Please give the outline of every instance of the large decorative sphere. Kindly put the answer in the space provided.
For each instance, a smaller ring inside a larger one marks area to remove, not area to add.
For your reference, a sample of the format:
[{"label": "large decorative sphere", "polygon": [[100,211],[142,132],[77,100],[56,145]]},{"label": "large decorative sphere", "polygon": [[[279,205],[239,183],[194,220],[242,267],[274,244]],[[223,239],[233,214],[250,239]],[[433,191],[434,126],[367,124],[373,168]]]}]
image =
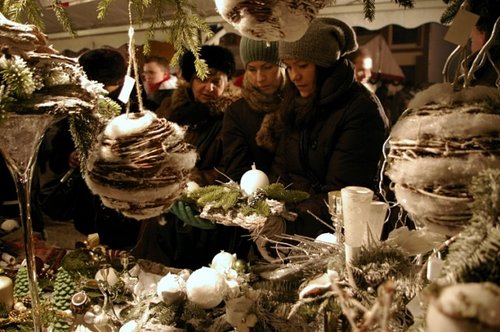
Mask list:
[{"label": "large decorative sphere", "polygon": [[111,120],[98,138],[97,143],[88,159],[86,182],[90,189],[99,196],[105,206],[119,211],[126,216],[140,220],[157,216],[167,211],[173,203],[183,191],[190,171],[195,165],[197,154],[193,147],[184,142],[184,131],[181,127],[162,118],[158,118],[154,113],[147,111],[139,113],[123,114]]},{"label": "large decorative sphere", "polygon": [[481,86],[464,89],[455,93],[450,84],[438,84],[418,94],[410,103],[409,108],[396,123],[391,132],[389,140],[390,148],[387,159],[386,173],[393,183],[397,201],[409,214],[416,223],[438,233],[452,235],[460,231],[472,217],[471,204],[473,200],[468,188],[474,176],[483,170],[500,167],[500,114],[497,109],[500,102],[500,93],[498,89]]},{"label": "large decorative sphere", "polygon": [[273,1],[251,0],[216,0],[216,7],[221,16],[239,32],[244,36],[252,39],[272,41],[284,40],[287,41],[294,41],[300,39],[306,31],[310,23],[316,16],[319,10],[326,5],[327,0],[287,0]]}]

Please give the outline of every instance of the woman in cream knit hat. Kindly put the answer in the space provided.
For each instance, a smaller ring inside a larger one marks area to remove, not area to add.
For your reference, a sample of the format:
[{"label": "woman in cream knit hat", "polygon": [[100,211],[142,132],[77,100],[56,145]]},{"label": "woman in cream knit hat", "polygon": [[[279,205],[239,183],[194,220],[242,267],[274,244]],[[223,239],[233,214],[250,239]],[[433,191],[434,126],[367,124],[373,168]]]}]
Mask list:
[{"label": "woman in cream knit hat", "polygon": [[282,104],[285,124],[282,136],[274,158],[271,180],[278,180],[291,188],[310,192],[311,198],[299,204],[299,218],[294,222],[287,223],[285,231],[289,234],[299,234],[314,237],[321,233],[330,230],[311,216],[310,212],[327,222],[330,218],[325,202],[329,191],[339,190],[346,186],[361,186],[374,189],[383,144],[386,137],[386,117],[375,95],[354,79],[354,70],[352,64],[344,57],[358,48],[354,30],[343,22],[333,18],[318,18],[312,21],[304,36],[295,42],[279,42],[279,55],[286,68],[287,76],[291,83],[286,90],[284,100]]}]

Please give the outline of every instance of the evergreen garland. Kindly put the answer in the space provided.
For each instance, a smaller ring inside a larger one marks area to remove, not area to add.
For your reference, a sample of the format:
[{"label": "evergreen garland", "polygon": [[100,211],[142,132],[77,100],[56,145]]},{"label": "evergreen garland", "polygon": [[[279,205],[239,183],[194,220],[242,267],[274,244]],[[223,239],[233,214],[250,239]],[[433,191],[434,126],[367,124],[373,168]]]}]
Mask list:
[{"label": "evergreen garland", "polygon": [[473,214],[470,225],[463,230],[449,247],[449,253],[445,260],[441,275],[444,282],[481,282],[490,281],[500,285],[500,232],[500,169],[490,169],[482,172],[474,178],[469,190],[474,197]]}]

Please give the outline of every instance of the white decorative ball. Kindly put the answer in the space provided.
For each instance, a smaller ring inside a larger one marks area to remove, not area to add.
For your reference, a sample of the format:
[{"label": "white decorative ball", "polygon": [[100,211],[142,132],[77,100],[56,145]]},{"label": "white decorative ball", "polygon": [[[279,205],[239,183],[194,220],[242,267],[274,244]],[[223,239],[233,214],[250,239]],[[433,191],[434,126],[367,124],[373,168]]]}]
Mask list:
[{"label": "white decorative ball", "polygon": [[324,233],[319,235],[315,238],[314,242],[320,242],[332,244],[337,244],[337,236],[331,233]]},{"label": "white decorative ball", "polygon": [[203,267],[193,272],[187,281],[186,285],[188,300],[194,303],[205,309],[213,308],[221,303],[225,295],[227,286],[224,277],[214,269],[206,267]]},{"label": "white decorative ball", "polygon": [[220,273],[225,273],[229,271],[232,267],[234,263],[236,260],[236,255],[223,251],[221,251],[221,252],[215,255],[210,266],[210,267],[214,269]]},{"label": "white decorative ball", "polygon": [[110,267],[106,268],[104,268],[96,272],[95,279],[98,281],[103,281],[107,283],[111,287],[115,285],[119,280],[119,278],[117,272],[114,268]]},{"label": "white decorative ball", "polygon": [[162,299],[165,304],[171,304],[184,299],[186,296],[186,281],[178,275],[169,273],[160,279],[157,285],[157,295]]},{"label": "white decorative ball", "polygon": [[119,332],[137,332],[139,331],[139,327],[138,323],[134,320],[131,320],[126,323],[120,328]]},{"label": "white decorative ball", "polygon": [[186,184],[186,191],[189,193],[193,192],[195,190],[200,188],[199,184],[194,181],[188,181]]},{"label": "white decorative ball", "polygon": [[258,189],[263,188],[269,185],[269,180],[267,176],[263,171],[256,169],[255,164],[253,164],[252,169],[244,173],[240,181],[240,186],[245,194],[250,195],[254,193]]}]

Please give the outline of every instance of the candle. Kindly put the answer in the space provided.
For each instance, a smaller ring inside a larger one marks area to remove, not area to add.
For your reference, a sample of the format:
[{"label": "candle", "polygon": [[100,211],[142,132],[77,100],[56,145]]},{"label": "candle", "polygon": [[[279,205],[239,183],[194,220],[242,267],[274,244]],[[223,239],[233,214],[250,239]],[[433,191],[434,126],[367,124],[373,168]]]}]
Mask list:
[{"label": "candle", "polygon": [[12,307],[14,302],[13,293],[13,284],[12,280],[8,277],[6,276],[0,276],[0,304],[2,304],[9,312]]}]

